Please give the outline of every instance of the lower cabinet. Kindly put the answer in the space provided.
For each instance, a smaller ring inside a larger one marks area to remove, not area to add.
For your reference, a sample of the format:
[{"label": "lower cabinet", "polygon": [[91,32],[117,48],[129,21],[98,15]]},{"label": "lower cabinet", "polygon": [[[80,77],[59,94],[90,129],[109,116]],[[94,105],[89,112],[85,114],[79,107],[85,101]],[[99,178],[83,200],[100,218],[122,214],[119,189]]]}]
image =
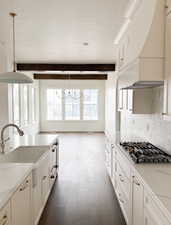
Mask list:
[{"label": "lower cabinet", "polygon": [[20,186],[13,196],[12,197],[11,201],[12,217],[12,225],[31,225],[33,221],[32,220],[32,176],[30,175]]},{"label": "lower cabinet", "polygon": [[132,178],[132,225],[143,225],[143,210],[144,204],[143,206],[144,198],[144,188],[140,181],[136,175],[133,175]]},{"label": "lower cabinet", "polygon": [[112,181],[115,191],[119,203],[127,225],[171,225],[171,222],[167,220],[164,209],[159,207],[160,205],[153,196],[147,187],[143,179],[138,172],[138,171],[129,161],[126,157],[120,150],[116,145],[115,147],[115,152],[113,160],[113,176]]},{"label": "lower cabinet", "polygon": [[50,191],[49,178],[50,159],[50,151],[36,166],[36,167],[33,171],[33,212],[34,224],[38,224],[41,214],[46,203],[47,198]]},{"label": "lower cabinet", "polygon": [[11,220],[11,212],[10,203],[11,202],[7,203],[7,205],[0,210],[0,225],[12,225]]},{"label": "lower cabinet", "polygon": [[119,153],[116,153],[115,170],[115,190],[123,213],[125,220],[127,224],[130,224],[130,216],[131,210],[130,212],[131,207],[131,203],[130,186],[130,180],[128,176],[126,175],[130,172],[128,171],[126,171],[128,164],[127,166],[127,162],[124,162],[124,164],[122,164],[122,160],[124,160],[123,158],[121,161],[121,157]]}]

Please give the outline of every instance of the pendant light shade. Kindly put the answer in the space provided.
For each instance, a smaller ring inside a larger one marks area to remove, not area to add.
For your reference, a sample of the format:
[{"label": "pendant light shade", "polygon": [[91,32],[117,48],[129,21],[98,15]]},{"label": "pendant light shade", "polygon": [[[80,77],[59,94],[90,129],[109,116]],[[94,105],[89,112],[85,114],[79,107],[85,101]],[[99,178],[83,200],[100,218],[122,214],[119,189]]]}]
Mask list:
[{"label": "pendant light shade", "polygon": [[23,73],[17,72],[8,72],[4,73],[0,73],[0,83],[19,83],[17,84],[22,83],[33,83],[33,79],[32,79],[28,76]]},{"label": "pendant light shade", "polygon": [[8,72],[0,73],[0,83],[33,83],[33,79],[26,75],[22,73],[16,71],[15,53],[15,18],[16,14],[14,13],[10,13],[10,17],[11,15],[13,19],[13,70],[12,72]]}]

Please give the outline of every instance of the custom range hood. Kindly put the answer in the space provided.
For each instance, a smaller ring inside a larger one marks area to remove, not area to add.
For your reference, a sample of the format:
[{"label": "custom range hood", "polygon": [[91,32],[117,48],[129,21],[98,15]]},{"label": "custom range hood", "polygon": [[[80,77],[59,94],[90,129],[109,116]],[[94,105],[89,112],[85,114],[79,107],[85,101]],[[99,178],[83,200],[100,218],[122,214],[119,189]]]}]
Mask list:
[{"label": "custom range hood", "polygon": [[165,0],[139,0],[139,7],[134,15],[131,19],[131,21],[122,41],[125,43],[125,56],[123,66],[118,70],[119,76],[119,80],[123,80],[121,89],[133,89],[152,88],[164,85],[164,34],[165,12]]}]

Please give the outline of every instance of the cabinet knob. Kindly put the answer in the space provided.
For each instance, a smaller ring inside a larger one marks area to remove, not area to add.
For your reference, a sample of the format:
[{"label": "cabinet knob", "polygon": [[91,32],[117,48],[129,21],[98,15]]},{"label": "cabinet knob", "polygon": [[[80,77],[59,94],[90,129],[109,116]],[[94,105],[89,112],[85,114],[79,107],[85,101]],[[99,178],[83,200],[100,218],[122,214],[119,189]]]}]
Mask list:
[{"label": "cabinet knob", "polygon": [[7,225],[8,223],[8,216],[5,214],[0,222],[0,225]]},{"label": "cabinet knob", "polygon": [[47,175],[43,176],[43,180],[44,180],[48,177],[46,176]]}]

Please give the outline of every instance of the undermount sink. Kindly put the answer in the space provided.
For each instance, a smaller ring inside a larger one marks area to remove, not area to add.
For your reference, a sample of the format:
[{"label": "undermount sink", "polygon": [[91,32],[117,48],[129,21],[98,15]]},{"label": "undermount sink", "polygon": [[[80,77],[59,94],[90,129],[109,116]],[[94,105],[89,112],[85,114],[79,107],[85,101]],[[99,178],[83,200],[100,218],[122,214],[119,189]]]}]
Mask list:
[{"label": "undermount sink", "polygon": [[15,150],[11,152],[6,154],[0,155],[0,163],[36,163],[41,158],[44,153],[48,151],[48,148],[46,147],[42,147],[43,146],[39,147],[20,147]]}]

